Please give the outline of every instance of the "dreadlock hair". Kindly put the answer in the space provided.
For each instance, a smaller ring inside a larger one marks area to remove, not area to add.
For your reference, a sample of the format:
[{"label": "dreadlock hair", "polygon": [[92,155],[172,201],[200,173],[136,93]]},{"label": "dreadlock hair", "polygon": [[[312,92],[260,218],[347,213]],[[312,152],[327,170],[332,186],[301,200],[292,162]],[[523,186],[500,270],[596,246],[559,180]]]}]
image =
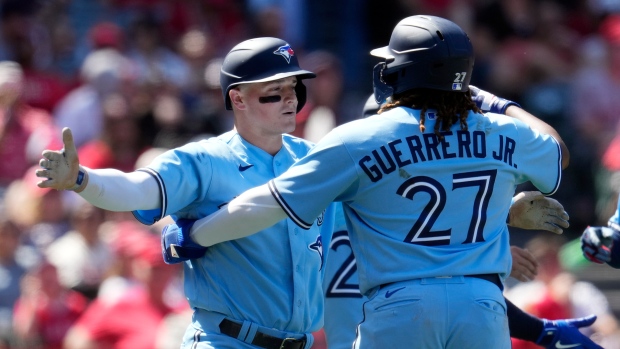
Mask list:
[{"label": "dreadlock hair", "polygon": [[380,109],[378,114],[393,108],[400,106],[410,107],[416,109],[421,109],[420,118],[420,131],[424,133],[426,129],[425,125],[426,113],[428,109],[433,109],[437,110],[437,122],[435,123],[434,132],[441,140],[443,137],[439,131],[447,131],[459,120],[462,130],[467,130],[466,120],[468,115],[469,110],[479,113],[483,113],[472,100],[470,91],[464,92],[456,92],[422,88],[415,88],[392,96],[391,100],[384,104]]}]

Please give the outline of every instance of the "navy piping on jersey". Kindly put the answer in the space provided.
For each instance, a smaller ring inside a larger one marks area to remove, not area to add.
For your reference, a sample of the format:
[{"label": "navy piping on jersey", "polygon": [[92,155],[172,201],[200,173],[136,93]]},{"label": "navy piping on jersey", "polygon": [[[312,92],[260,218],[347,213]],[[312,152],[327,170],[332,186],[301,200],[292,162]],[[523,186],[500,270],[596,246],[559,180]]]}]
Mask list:
[{"label": "navy piping on jersey", "polygon": [[273,196],[281,207],[293,222],[297,225],[306,230],[310,229],[312,225],[305,222],[295,214],[295,213],[289,206],[282,197],[273,183],[272,180],[268,182],[268,186]]},{"label": "navy piping on jersey", "polygon": [[150,174],[151,175],[155,178],[158,183],[160,191],[161,199],[161,210],[160,217],[155,221],[158,221],[162,219],[166,216],[167,208],[167,197],[165,185],[163,180],[159,174],[159,173],[149,168],[144,168],[137,170],[139,171],[143,171]]},{"label": "navy piping on jersey", "polygon": [[547,196],[552,195],[558,190],[561,182],[562,172],[562,158],[563,158],[562,154],[562,150],[560,146],[558,141],[554,138],[552,137],[554,140],[558,149],[558,155],[559,153],[557,167],[558,174],[556,182],[552,191],[548,193],[542,192],[541,191],[542,194]]},{"label": "navy piping on jersey", "polygon": [[200,340],[200,336],[201,336],[202,332],[201,330],[197,330],[194,334],[193,342],[192,347],[192,349],[198,348],[197,347]]}]

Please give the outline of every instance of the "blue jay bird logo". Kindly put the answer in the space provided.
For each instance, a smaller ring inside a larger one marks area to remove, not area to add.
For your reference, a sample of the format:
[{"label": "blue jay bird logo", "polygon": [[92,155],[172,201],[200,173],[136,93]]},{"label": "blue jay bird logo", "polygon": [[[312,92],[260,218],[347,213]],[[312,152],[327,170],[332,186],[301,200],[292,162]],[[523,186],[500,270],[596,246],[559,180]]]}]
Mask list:
[{"label": "blue jay bird logo", "polygon": [[290,63],[290,60],[293,55],[294,57],[294,52],[292,48],[287,44],[288,45],[280,46],[276,51],[272,52],[277,55],[280,55],[286,59],[287,63],[291,64]]},{"label": "blue jay bird logo", "polygon": [[319,255],[321,261],[321,265],[319,270],[322,270],[323,264],[323,250],[322,239],[320,235],[316,237],[316,241],[308,246],[309,249],[312,250],[316,251]]}]

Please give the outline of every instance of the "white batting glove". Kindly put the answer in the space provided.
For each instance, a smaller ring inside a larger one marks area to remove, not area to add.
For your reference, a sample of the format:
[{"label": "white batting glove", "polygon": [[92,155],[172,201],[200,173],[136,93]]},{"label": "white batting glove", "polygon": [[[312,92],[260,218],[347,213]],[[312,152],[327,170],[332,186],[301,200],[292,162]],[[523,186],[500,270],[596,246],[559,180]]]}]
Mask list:
[{"label": "white batting glove", "polygon": [[559,234],[563,234],[563,228],[569,228],[568,216],[563,207],[557,200],[546,197],[538,191],[519,192],[515,197],[509,212],[509,220],[508,225],[519,228],[531,230],[544,230]]},{"label": "white batting glove", "polygon": [[42,152],[43,159],[39,160],[39,165],[43,168],[36,171],[36,176],[45,179],[37,184],[40,188],[50,188],[58,190],[72,190],[80,193],[85,187],[88,181],[88,174],[85,169],[80,167],[76,147],[75,147],[72,134],[70,128],[64,128],[62,132],[64,148],[59,151],[46,150]]}]

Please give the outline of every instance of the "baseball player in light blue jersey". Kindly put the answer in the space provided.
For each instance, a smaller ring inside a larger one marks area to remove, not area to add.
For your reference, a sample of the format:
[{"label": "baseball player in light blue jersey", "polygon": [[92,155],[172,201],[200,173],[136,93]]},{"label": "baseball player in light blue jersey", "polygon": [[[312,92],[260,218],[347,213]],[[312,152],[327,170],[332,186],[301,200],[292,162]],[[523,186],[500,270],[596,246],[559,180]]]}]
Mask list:
[{"label": "baseball player in light blue jersey", "polygon": [[[511,198],[517,185],[529,180],[543,193],[550,194],[558,188],[562,168],[568,164],[568,153],[557,132],[548,125],[517,111],[511,117],[495,114],[482,114],[471,99],[468,86],[473,66],[473,49],[465,33],[453,23],[438,17],[414,16],[402,20],[394,30],[389,46],[372,52],[386,60],[375,67],[375,95],[378,101],[391,97],[382,114],[342,125],[328,134],[303,158],[282,175],[262,186],[247,191],[214,214],[194,225],[191,237],[202,246],[211,246],[219,242],[246,236],[287,216],[304,229],[311,227],[313,222],[333,200],[342,202],[352,249],[357,259],[360,292],[369,297],[355,344],[358,348],[414,347],[419,348],[510,348],[505,302],[502,295],[502,283],[510,271],[509,243],[506,222]],[[202,228],[207,228],[208,234],[194,234]]]},{"label": "baseball player in light blue jersey", "polygon": [[[355,339],[357,325],[363,320],[362,306],[368,299],[359,292],[357,269],[341,207],[337,206],[334,232],[331,242],[325,238],[325,278],[323,282],[325,297],[325,308],[324,331],[329,349],[349,349]],[[514,197],[508,224],[525,229],[550,230],[561,235],[562,229],[568,227],[561,204],[536,192],[523,192]],[[511,336],[533,342],[538,340],[546,325],[552,324],[549,320],[526,315],[509,301],[507,300],[509,324],[517,324],[511,327]],[[512,265],[510,276],[520,281],[530,281],[536,274],[536,262],[528,251],[511,245]],[[590,323],[581,319],[568,319],[561,322],[564,326],[561,332],[556,332],[557,338],[570,345],[578,345],[585,342],[584,347],[597,348],[596,344],[579,332],[578,327],[586,326]],[[508,106],[517,104],[497,97],[470,85],[475,103],[485,112],[491,111],[503,114]],[[366,102],[362,112],[362,118],[377,114],[380,107],[372,94]],[[549,212],[542,220],[541,212]],[[549,342],[547,347],[554,348],[554,343]],[[485,104],[484,99],[495,102]]]},{"label": "baseball player in light blue jersey", "polygon": [[[37,175],[45,179],[39,183],[39,187],[73,190],[98,207],[115,211],[132,211],[140,223],[151,224],[170,214],[175,219],[197,219],[216,211],[247,189],[260,185],[281,174],[309,151],[310,142],[284,134],[295,129],[295,114],[305,105],[306,92],[301,79],[314,78],[314,74],[299,67],[294,51],[285,41],[275,38],[258,38],[245,41],[234,47],[225,58],[221,72],[221,85],[227,109],[233,109],[235,117],[235,129],[217,137],[192,143],[168,151],[155,159],[146,167],[130,173],[109,169],[94,170],[80,167],[70,129],[63,129],[64,150],[60,151],[44,151]],[[308,232],[291,220],[283,220],[253,236],[216,245],[184,264],[185,293],[190,305],[194,310],[193,321],[186,331],[182,348],[237,348],[296,349],[309,348],[313,342],[311,333],[322,328],[323,298],[321,285],[323,257],[320,230],[325,226],[334,227],[332,210],[321,210]],[[201,249],[197,245],[187,250],[170,248],[168,263]]]},{"label": "baseball player in light blue jersey", "polygon": [[584,256],[590,261],[601,264],[606,263],[616,269],[620,269],[620,194],[619,196],[617,209],[608,222],[608,227],[596,226],[586,228],[581,237],[581,245]]}]

